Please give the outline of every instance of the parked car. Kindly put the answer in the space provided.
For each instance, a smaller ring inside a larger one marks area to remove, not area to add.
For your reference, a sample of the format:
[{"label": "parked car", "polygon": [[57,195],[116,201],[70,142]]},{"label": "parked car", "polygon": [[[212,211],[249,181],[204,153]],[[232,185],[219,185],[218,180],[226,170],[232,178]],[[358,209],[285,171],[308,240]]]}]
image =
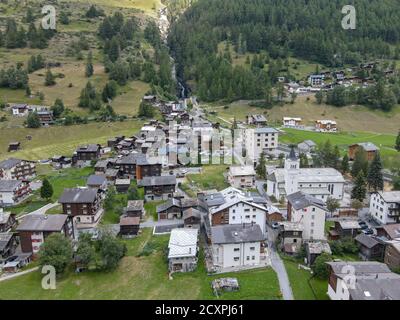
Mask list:
[{"label": "parked car", "polygon": [[363,229],[362,232],[367,235],[373,235],[374,233],[372,229],[370,228],[366,228],[368,229]]}]

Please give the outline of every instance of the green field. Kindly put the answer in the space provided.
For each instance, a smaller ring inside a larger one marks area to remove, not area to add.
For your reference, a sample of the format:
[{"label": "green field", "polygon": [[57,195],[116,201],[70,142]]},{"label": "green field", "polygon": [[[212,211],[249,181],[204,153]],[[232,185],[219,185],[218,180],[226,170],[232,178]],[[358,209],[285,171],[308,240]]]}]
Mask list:
[{"label": "green field", "polygon": [[[9,157],[19,157],[30,160],[46,159],[55,155],[71,155],[79,145],[91,143],[104,143],[110,138],[119,135],[132,135],[139,130],[143,122],[135,120],[131,121],[103,123],[91,123],[84,125],[62,126],[55,126],[44,128],[35,129],[23,128],[6,128],[1,130],[0,139],[0,160]],[[22,149],[14,153],[7,153],[8,144],[12,141],[17,141],[21,142]],[[28,135],[32,136],[31,140],[25,139]]]},{"label": "green field", "polygon": [[224,178],[223,173],[226,172],[227,166],[225,165],[208,165],[202,167],[202,174],[188,174],[186,177],[188,181],[196,187],[199,191],[204,190],[214,189],[221,190],[227,188],[229,185]]},{"label": "green field", "polygon": [[[241,291],[223,294],[219,299],[281,299],[278,282],[275,272],[270,268],[242,272],[217,276],[207,276],[203,262],[202,253],[196,272],[181,274],[175,274],[172,281],[168,279],[168,270],[165,252],[169,239],[168,235],[155,237],[151,235],[151,229],[145,229],[143,234],[136,239],[124,241],[128,247],[128,255],[122,259],[118,268],[114,271],[108,273],[98,272],[87,272],[79,274],[74,273],[71,269],[57,280],[57,290],[42,290],[41,285],[42,275],[38,271],[17,278],[0,283],[0,299],[21,300],[32,299],[36,300],[45,299],[53,300],[58,299],[80,300],[91,299],[101,300],[106,299],[166,299],[170,300],[207,299],[217,299],[213,296],[210,284],[214,278],[229,276],[237,277]],[[149,255],[138,256],[145,249],[151,248],[155,251]]]}]

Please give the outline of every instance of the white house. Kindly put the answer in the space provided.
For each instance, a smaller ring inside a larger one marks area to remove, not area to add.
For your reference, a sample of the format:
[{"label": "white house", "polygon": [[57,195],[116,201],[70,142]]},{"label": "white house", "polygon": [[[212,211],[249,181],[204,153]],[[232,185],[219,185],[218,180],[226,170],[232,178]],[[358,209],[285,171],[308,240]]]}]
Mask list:
[{"label": "white house", "polygon": [[331,300],[400,300],[400,276],[390,271],[387,265],[383,263],[372,261],[363,261],[351,262],[342,261],[338,262],[327,262],[330,273],[327,293]]},{"label": "white house", "polygon": [[172,229],[168,246],[169,251],[168,254],[169,268],[170,272],[187,272],[194,271],[197,266],[198,240],[198,236],[199,230],[196,228],[178,228],[173,230]]},{"label": "white house", "polygon": [[337,132],[337,122],[333,120],[317,120],[315,123],[315,130],[318,132]]},{"label": "white house", "polygon": [[29,183],[21,180],[0,180],[0,207],[12,206],[16,204],[27,196],[31,191]]},{"label": "white house", "polygon": [[224,269],[225,268],[235,268],[255,266],[260,265],[260,256],[263,249],[261,244],[264,239],[264,236],[258,224],[238,224],[236,225],[221,225],[212,227],[211,232],[212,253],[214,266]]},{"label": "white house", "polygon": [[326,214],[327,210],[323,202],[323,201],[302,192],[297,192],[287,196],[288,205],[287,206],[287,213],[288,221],[301,223],[303,227],[303,240],[307,241],[320,240],[324,240],[326,239],[324,234]]},{"label": "white house", "polygon": [[283,120],[283,126],[286,127],[299,127],[301,125],[302,119],[298,117],[284,117]]},{"label": "white house", "polygon": [[319,87],[324,85],[325,76],[323,75],[311,75],[308,79],[309,84],[313,87],[317,86],[318,87]]},{"label": "white house", "polygon": [[339,200],[343,200],[345,181],[341,173],[335,169],[331,168],[300,168],[300,160],[295,153],[293,147],[285,162],[284,168],[278,168],[269,173],[267,179],[267,194],[278,199],[299,191],[303,192],[325,201],[330,197]]},{"label": "white house", "polygon": [[231,185],[232,186],[236,188],[250,188],[254,187],[255,181],[255,174],[256,174],[253,166],[252,165],[248,166],[232,166],[229,168],[228,177],[228,181]]},{"label": "white house", "polygon": [[[229,188],[221,192],[223,197],[223,202],[219,205],[209,208],[209,216],[208,216],[211,226],[214,226],[224,224],[249,224],[254,223],[259,225],[263,234],[266,232],[266,217],[268,210],[265,203],[256,203],[253,197],[240,192],[232,192],[233,188]],[[231,191],[229,194],[227,190]]]},{"label": "white house", "polygon": [[27,180],[32,178],[36,176],[36,166],[34,162],[30,161],[13,158],[9,158],[0,162],[0,179],[10,180],[19,179],[23,180]]},{"label": "white house", "polygon": [[381,192],[381,191],[372,194],[370,198],[370,213],[372,217],[380,223],[386,225],[384,224],[399,223],[400,221],[400,191]]},{"label": "white house", "polygon": [[251,160],[255,165],[259,159],[262,152],[266,154],[278,148],[278,141],[279,133],[276,129],[267,127],[261,127],[254,129],[246,129],[244,133],[244,149],[246,150],[246,154],[247,158]]}]

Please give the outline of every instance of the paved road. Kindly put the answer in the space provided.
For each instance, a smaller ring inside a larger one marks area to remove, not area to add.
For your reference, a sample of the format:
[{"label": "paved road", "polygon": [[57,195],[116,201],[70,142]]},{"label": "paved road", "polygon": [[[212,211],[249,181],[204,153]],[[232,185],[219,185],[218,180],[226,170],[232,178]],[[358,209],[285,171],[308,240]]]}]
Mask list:
[{"label": "paved road", "polygon": [[17,216],[17,220],[19,220],[28,215],[34,215],[41,214],[45,214],[47,210],[51,209],[51,208],[55,207],[60,203],[56,202],[55,203],[51,203],[44,206],[40,208],[35,211],[22,215],[18,217]]},{"label": "paved road", "polygon": [[7,275],[0,277],[0,282],[15,278],[23,275],[29,273],[39,270],[39,267],[36,267],[23,271],[8,275]]},{"label": "paved road", "polygon": [[270,252],[271,262],[272,267],[277,274],[281,291],[283,295],[284,300],[294,300],[292,291],[287,273],[283,262],[276,250],[275,243],[275,235],[274,230],[267,226],[268,232],[268,243]]}]

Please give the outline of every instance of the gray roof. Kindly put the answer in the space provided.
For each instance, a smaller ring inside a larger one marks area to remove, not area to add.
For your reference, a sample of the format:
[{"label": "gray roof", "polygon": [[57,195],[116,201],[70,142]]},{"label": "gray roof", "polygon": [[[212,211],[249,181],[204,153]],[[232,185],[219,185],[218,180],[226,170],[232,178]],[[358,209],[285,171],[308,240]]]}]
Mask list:
[{"label": "gray roof", "polygon": [[79,146],[76,151],[79,152],[97,152],[100,148],[100,146],[96,144],[88,144],[90,145]]},{"label": "gray roof", "polygon": [[294,147],[292,147],[289,154],[288,159],[292,160],[296,160],[298,159],[295,152]]},{"label": "gray roof", "polygon": [[220,192],[215,193],[209,194],[204,195],[203,201],[206,203],[208,207],[217,206],[218,206],[225,203],[225,200],[223,196]]},{"label": "gray roof", "polygon": [[337,222],[339,223],[341,228],[344,229],[359,229],[361,228],[358,221],[356,220],[341,220]]},{"label": "gray roof", "polygon": [[36,215],[31,215],[25,216],[20,224],[16,230],[20,232],[21,231],[52,231],[56,232],[61,231],[69,215],[60,214],[44,215],[38,215],[34,214]]},{"label": "gray roof", "polygon": [[370,249],[382,242],[379,241],[375,238],[371,236],[360,233],[355,239],[355,241],[359,242],[362,245]]},{"label": "gray roof", "polygon": [[348,261],[341,261],[339,262],[328,262],[326,263],[332,267],[334,273],[339,276],[343,276],[347,275],[348,268],[345,268],[349,266],[354,267],[354,274],[357,276],[368,276],[380,274],[392,274],[389,268],[386,264],[374,261],[358,261],[354,262]]},{"label": "gray roof", "polygon": [[5,248],[13,236],[13,233],[0,233],[0,252],[5,249]]},{"label": "gray roof", "polygon": [[358,143],[355,145],[361,146],[364,150],[368,152],[369,151],[376,151],[380,149],[374,144],[370,142],[364,142],[362,143]]},{"label": "gray roof", "polygon": [[331,249],[329,244],[325,242],[308,242],[306,245],[306,250],[311,254],[318,254],[325,253],[332,254]]},{"label": "gray roof", "polygon": [[12,168],[19,164],[23,160],[14,158],[10,158],[6,160],[0,162],[0,169],[5,169],[7,170]]},{"label": "gray roof", "polygon": [[379,193],[384,200],[385,202],[394,203],[400,203],[400,191],[388,191],[384,192],[379,192]]},{"label": "gray roof", "polygon": [[292,205],[295,210],[298,210],[306,208],[310,206],[316,206],[321,208],[322,209],[326,210],[325,205],[323,201],[312,196],[299,191],[299,192],[294,193],[287,196],[287,198],[288,202]]},{"label": "gray roof", "polygon": [[143,210],[144,206],[144,201],[142,200],[129,200],[127,206],[127,210],[136,211]]},{"label": "gray roof", "polygon": [[261,134],[266,133],[278,133],[278,130],[275,129],[270,127],[261,127],[259,128],[255,128],[254,131],[256,134],[261,133]]},{"label": "gray roof", "polygon": [[169,198],[166,202],[161,204],[156,207],[156,211],[157,213],[162,212],[174,206],[180,207],[180,201],[178,199],[174,198],[170,199]]},{"label": "gray roof", "polygon": [[13,191],[23,183],[21,180],[0,180],[0,192],[11,192]]},{"label": "gray roof", "polygon": [[400,276],[393,276],[394,277],[383,279],[358,279],[355,284],[355,288],[349,290],[350,295],[353,300],[400,300]]},{"label": "gray roof", "polygon": [[183,215],[183,219],[188,219],[186,218],[194,217],[200,219],[201,219],[201,212],[198,210],[193,208],[189,208],[185,210],[184,209]]},{"label": "gray roof", "polygon": [[145,186],[149,186],[168,185],[176,185],[176,176],[170,175],[168,176],[154,176],[148,177],[150,176],[145,177],[140,181],[138,182],[138,186],[144,187]]},{"label": "gray roof", "polygon": [[232,243],[255,242],[259,242],[265,240],[260,227],[258,224],[232,224],[230,225],[221,225],[215,226],[211,228],[211,238],[213,244],[228,244]]},{"label": "gray roof", "polygon": [[59,203],[92,203],[95,201],[97,194],[97,190],[88,188],[71,188],[69,189],[65,189],[59,200]]},{"label": "gray roof", "polygon": [[87,185],[101,185],[105,182],[107,181],[106,176],[104,175],[90,175],[87,180]]}]

